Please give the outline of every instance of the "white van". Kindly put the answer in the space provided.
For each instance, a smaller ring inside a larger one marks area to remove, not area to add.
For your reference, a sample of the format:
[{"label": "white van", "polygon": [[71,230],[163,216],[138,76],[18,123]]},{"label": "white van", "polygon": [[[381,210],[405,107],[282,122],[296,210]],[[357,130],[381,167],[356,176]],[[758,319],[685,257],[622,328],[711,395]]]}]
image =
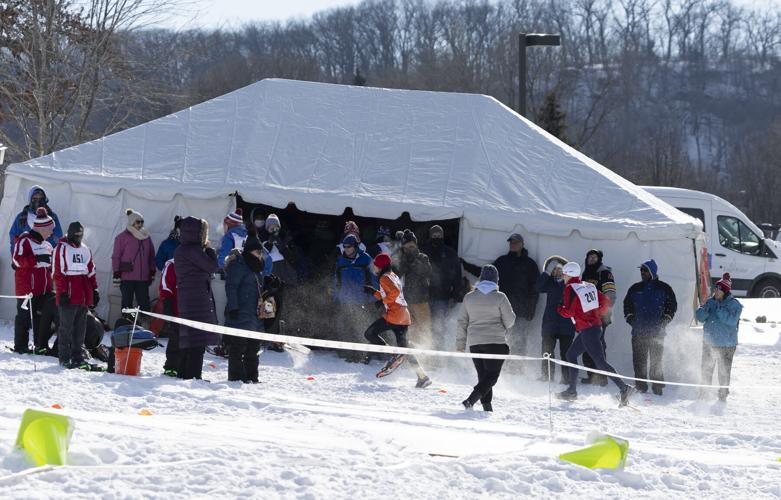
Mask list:
[{"label": "white van", "polygon": [[714,283],[727,271],[731,275],[734,295],[741,296],[770,298],[781,297],[781,262],[777,259],[781,254],[781,244],[771,239],[765,238],[763,231],[752,222],[736,207],[719,197],[708,193],[686,189],[663,187],[642,187],[647,191],[683,212],[700,220],[703,224],[707,239],[710,273]]}]

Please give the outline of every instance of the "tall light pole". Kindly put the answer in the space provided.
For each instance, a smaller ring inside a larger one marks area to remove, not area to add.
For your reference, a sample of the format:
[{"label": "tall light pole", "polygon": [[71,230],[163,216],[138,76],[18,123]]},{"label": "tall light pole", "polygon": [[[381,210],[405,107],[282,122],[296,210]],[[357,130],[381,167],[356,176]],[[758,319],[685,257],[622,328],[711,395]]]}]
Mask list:
[{"label": "tall light pole", "polygon": [[560,46],[560,35],[546,34],[533,34],[519,33],[519,106],[518,111],[522,116],[526,117],[526,77],[527,73],[526,64],[526,48],[532,46]]}]

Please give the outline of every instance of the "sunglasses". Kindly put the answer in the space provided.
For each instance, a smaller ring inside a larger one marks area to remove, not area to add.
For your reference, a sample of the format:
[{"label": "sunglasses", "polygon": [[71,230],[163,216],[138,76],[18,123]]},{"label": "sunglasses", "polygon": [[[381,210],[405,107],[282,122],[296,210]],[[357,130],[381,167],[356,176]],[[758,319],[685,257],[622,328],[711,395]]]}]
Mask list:
[{"label": "sunglasses", "polygon": [[144,224],[144,220],[139,220],[135,222],[134,221],[134,225],[142,225]]}]

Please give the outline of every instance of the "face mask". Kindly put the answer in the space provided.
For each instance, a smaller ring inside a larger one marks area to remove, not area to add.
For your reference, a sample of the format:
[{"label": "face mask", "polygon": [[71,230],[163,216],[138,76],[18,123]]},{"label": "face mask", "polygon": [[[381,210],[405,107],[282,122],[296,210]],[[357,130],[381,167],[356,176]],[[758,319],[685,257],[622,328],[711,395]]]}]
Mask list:
[{"label": "face mask", "polygon": [[258,229],[260,229],[264,227],[265,225],[265,220],[263,219],[258,219],[254,221],[254,226]]},{"label": "face mask", "polygon": [[430,241],[432,241],[432,245],[438,247],[442,245],[443,245],[443,239],[441,238],[434,238]]},{"label": "face mask", "polygon": [[83,238],[83,233],[79,233],[69,234],[68,237],[68,241],[77,246],[80,246],[81,243]]}]

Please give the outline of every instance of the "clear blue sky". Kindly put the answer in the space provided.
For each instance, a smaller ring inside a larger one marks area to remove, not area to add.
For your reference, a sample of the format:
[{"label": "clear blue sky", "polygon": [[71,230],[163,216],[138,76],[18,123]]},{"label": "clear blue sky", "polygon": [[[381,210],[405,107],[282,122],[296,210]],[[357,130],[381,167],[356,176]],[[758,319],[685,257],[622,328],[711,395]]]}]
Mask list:
[{"label": "clear blue sky", "polygon": [[[361,0],[191,0],[187,8],[179,9],[176,15],[161,24],[168,27],[181,28],[214,28],[221,27],[225,28],[238,27],[245,23],[253,21],[285,21],[291,18],[306,18],[319,11],[335,7],[358,4]],[[738,5],[749,7],[773,6],[779,7],[781,0],[732,0]]]}]

